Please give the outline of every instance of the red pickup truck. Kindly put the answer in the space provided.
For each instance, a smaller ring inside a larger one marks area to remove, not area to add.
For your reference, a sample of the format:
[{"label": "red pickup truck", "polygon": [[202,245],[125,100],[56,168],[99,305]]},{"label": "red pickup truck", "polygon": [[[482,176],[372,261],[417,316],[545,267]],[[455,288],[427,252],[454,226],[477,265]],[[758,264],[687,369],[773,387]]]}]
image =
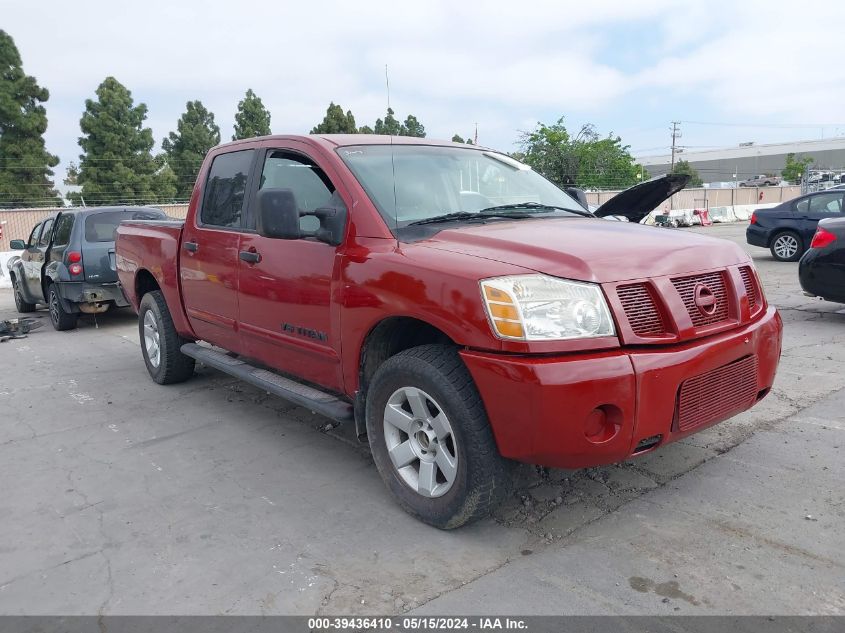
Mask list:
[{"label": "red pickup truck", "polygon": [[[214,147],[203,162],[185,221],[123,222],[116,234],[117,269],[126,296],[138,312],[142,355],[152,379],[162,384],[188,380],[197,360],[334,419],[354,422],[359,438],[369,442],[377,468],[390,491],[407,511],[436,527],[452,528],[486,515],[508,490],[513,460],[555,467],[578,468],[626,460],[705,428],[755,405],[771,388],[780,354],[782,323],[776,310],[768,305],[751,260],[736,244],[698,234],[601,219],[528,167],[499,152],[465,145],[385,136],[267,136]],[[633,188],[597,210],[598,215],[641,217],[677,187],[671,177]]]}]

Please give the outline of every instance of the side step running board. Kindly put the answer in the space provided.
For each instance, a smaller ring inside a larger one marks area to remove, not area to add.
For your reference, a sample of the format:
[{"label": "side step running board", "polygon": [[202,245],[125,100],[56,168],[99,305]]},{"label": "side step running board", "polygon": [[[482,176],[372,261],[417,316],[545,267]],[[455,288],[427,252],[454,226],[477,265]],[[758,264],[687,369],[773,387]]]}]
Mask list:
[{"label": "side step running board", "polygon": [[221,352],[193,343],[186,343],[181,348],[181,352],[203,363],[275,395],[337,421],[344,422],[353,421],[353,408],[351,404],[335,396],[250,364]]}]

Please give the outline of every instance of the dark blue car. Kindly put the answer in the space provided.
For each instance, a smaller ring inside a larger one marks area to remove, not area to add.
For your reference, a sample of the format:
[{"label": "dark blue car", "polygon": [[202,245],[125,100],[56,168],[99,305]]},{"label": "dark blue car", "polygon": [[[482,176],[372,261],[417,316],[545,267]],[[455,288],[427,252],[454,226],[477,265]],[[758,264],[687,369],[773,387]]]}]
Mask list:
[{"label": "dark blue car", "polygon": [[746,232],[746,239],[749,244],[770,249],[774,258],[779,261],[798,261],[809,246],[819,221],[826,218],[840,218],[845,217],[843,210],[843,195],[845,191],[837,189],[811,193],[783,203],[773,208],[758,210],[754,212]]}]

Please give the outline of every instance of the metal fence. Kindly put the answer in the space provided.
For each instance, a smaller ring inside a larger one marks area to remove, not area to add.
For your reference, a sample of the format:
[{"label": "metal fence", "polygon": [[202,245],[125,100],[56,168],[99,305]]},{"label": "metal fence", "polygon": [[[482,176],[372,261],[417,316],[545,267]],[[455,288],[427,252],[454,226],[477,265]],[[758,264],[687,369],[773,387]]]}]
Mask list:
[{"label": "metal fence", "polygon": [[[55,208],[36,208],[29,209],[0,210],[0,230],[2,234],[0,238],[0,251],[8,251],[10,239],[27,239],[34,226],[44,218],[63,209]],[[182,219],[186,218],[188,203],[178,204],[154,205],[172,217]]]},{"label": "metal fence", "polygon": [[[801,186],[785,186],[783,187],[702,188],[683,189],[661,205],[661,209],[708,209],[712,207],[719,207],[758,204],[775,204],[798,197],[801,193]],[[614,197],[619,191],[587,192],[587,199],[590,204],[600,205]]]}]

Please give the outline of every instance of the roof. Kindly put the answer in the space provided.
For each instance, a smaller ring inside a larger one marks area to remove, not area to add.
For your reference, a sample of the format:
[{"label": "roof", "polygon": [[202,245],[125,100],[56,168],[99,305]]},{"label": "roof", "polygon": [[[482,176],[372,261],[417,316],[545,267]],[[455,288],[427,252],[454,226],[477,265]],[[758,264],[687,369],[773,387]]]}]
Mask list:
[{"label": "roof", "polygon": [[345,146],[360,145],[408,145],[441,146],[490,151],[496,151],[486,147],[436,139],[402,136],[395,136],[372,134],[315,134],[313,135],[274,135],[245,139],[224,143],[218,146],[231,146],[268,140],[289,141],[298,141],[308,143],[317,143],[329,149]]},{"label": "roof", "polygon": [[[791,153],[798,154],[806,154],[815,152],[845,150],[845,137],[832,138],[781,143],[750,144],[734,147],[712,149],[686,150],[676,153],[675,159],[696,162],[766,156],[777,156]],[[662,154],[650,156],[638,156],[636,160],[645,166],[662,164],[670,162],[671,154]]]}]

